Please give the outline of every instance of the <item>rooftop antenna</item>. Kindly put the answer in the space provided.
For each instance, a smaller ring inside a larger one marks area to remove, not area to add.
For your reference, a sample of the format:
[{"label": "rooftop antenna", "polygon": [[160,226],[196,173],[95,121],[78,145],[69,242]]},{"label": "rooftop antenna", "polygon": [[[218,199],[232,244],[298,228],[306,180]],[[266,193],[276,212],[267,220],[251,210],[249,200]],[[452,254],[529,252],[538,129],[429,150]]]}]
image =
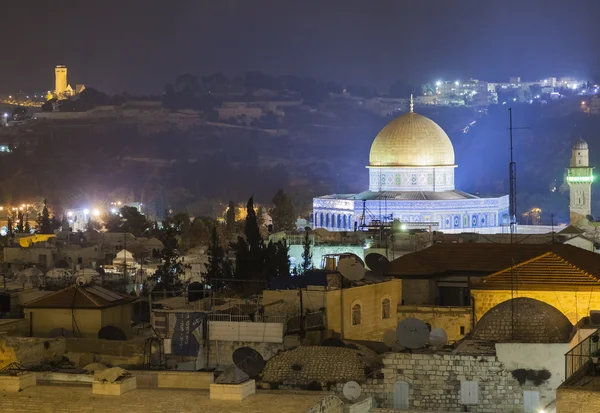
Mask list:
[{"label": "rooftop antenna", "polygon": [[516,213],[517,215],[516,206],[516,164],[513,157],[513,133],[512,112],[512,108],[509,108],[509,120],[510,142],[510,159],[509,170],[510,182],[509,203],[510,225],[510,231],[511,237],[510,236],[511,245],[514,241],[514,237],[516,230]]}]

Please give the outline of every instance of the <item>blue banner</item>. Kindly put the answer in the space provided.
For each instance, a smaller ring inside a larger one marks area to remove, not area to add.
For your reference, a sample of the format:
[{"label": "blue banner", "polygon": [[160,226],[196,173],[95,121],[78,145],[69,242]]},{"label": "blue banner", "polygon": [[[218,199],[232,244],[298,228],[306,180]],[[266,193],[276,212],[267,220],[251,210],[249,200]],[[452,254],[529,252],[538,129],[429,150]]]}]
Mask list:
[{"label": "blue banner", "polygon": [[197,356],[200,348],[200,344],[204,338],[205,317],[205,313],[197,312],[176,313],[176,322],[172,339],[171,348],[172,354],[184,356]]}]

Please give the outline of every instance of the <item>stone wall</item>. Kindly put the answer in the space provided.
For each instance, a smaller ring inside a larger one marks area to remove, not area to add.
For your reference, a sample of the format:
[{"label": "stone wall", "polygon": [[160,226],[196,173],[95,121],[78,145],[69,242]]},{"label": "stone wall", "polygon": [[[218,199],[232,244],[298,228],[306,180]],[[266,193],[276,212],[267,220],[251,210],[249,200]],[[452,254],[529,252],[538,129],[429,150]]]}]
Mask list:
[{"label": "stone wall", "polygon": [[405,305],[429,305],[434,303],[435,295],[433,286],[430,280],[412,279],[403,279],[402,281],[403,301]]},{"label": "stone wall", "polygon": [[372,397],[367,397],[355,402],[347,402],[344,406],[344,413],[370,413],[372,406]]},{"label": "stone wall", "polygon": [[270,360],[263,371],[262,381],[268,383],[276,383],[293,386],[306,386],[314,381],[325,387],[329,383],[344,383],[351,380],[363,382],[365,374],[365,364],[360,359],[357,350],[337,347],[305,346],[292,350],[281,352]]},{"label": "stone wall", "polygon": [[29,332],[29,318],[23,318],[21,319],[6,319],[0,320],[0,334],[4,334],[8,336],[27,336]]},{"label": "stone wall", "polygon": [[[536,299],[555,307],[565,315],[572,324],[576,324],[582,317],[589,316],[590,310],[600,310],[600,290],[588,291],[531,291],[518,289],[517,297],[526,297]],[[475,304],[475,321],[480,320],[485,313],[498,304],[513,298],[510,290],[500,290],[472,289],[471,293],[474,298]]]},{"label": "stone wall", "polygon": [[95,338],[66,338],[66,347],[68,352],[81,353],[86,353],[107,354],[115,356],[130,356],[143,354],[145,341],[144,339],[139,339],[123,341],[103,340]]},{"label": "stone wall", "polygon": [[450,342],[461,340],[467,334],[471,331],[472,321],[472,314],[471,307],[449,307],[427,306],[421,305],[417,306],[411,305],[399,305],[397,308],[397,317],[399,322],[407,318],[416,318],[421,320],[426,323],[430,324],[432,328],[443,328],[446,332]]},{"label": "stone wall", "polygon": [[66,347],[64,338],[54,338],[44,339],[16,337],[2,337],[0,340],[0,368],[14,362],[18,363],[23,367],[30,367],[38,365],[43,361],[58,360],[65,354]]},{"label": "stone wall", "polygon": [[338,397],[333,395],[330,395],[325,397],[321,400],[314,406],[307,411],[307,413],[343,413],[343,403]]},{"label": "stone wall", "polygon": [[409,384],[409,411],[461,412],[463,408],[461,401],[461,381],[474,381],[478,383],[478,404],[468,406],[471,413],[502,413],[523,411],[523,390],[540,391],[539,387],[526,383],[522,386],[495,356],[484,356],[443,354],[389,353],[383,360],[384,367],[382,371],[384,375],[383,383],[377,387],[381,402],[377,407],[392,409],[394,401],[394,385],[398,380]]},{"label": "stone wall", "polygon": [[556,413],[597,413],[600,409],[600,392],[596,390],[591,390],[569,387],[561,387],[557,390],[556,409]]},{"label": "stone wall", "polygon": [[251,347],[260,353],[265,360],[268,360],[278,353],[279,351],[283,350],[283,343],[275,343],[232,341],[210,341],[208,350],[209,352],[209,363],[208,367],[212,368],[217,367],[225,367],[233,365],[232,355],[235,350],[240,347]]}]

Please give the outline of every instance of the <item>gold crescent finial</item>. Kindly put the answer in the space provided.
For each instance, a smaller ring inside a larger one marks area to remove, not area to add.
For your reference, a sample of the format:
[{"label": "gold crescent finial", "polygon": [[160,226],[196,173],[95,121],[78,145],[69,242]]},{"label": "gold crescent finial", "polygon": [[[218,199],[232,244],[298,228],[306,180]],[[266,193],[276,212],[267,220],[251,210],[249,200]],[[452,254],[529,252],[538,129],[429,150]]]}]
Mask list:
[{"label": "gold crescent finial", "polygon": [[414,105],[413,98],[413,94],[411,94],[410,97],[410,113],[413,113]]}]

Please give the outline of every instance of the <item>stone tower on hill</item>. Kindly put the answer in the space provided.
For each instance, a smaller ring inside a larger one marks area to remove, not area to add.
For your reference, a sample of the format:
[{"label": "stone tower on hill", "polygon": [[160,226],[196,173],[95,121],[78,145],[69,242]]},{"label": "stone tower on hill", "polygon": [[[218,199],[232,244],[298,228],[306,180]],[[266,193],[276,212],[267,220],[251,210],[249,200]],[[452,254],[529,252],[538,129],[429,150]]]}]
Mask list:
[{"label": "stone tower on hill", "polygon": [[575,225],[582,220],[591,214],[591,187],[593,180],[593,168],[589,166],[589,155],[588,144],[583,139],[579,139],[574,145],[572,149],[571,165],[567,170],[567,175],[566,179],[570,189],[570,224]]}]

